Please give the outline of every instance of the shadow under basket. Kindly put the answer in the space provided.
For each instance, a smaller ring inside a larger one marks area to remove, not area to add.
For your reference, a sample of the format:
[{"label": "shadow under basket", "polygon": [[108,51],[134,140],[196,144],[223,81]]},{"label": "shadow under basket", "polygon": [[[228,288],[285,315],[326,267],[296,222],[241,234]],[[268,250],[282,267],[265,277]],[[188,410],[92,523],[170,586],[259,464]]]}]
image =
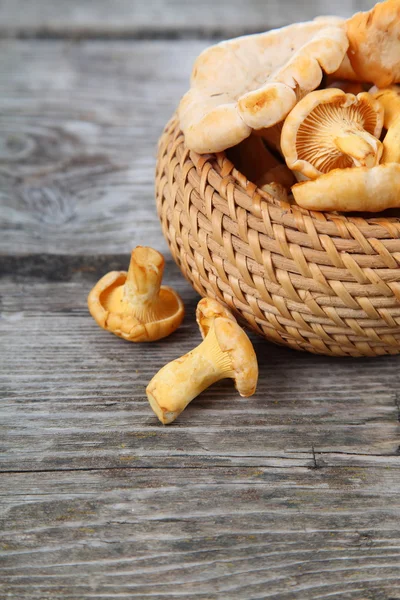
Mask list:
[{"label": "shadow under basket", "polygon": [[200,295],[219,299],[231,309],[241,322],[270,341],[299,350],[335,356],[372,356],[400,353],[400,218],[379,215],[366,218],[341,214],[306,211],[296,205],[279,202],[258,188],[236,169],[224,153],[199,155],[187,149],[176,116],[166,126],[159,143],[156,176],[156,198],[159,217],[172,254],[182,272]]}]

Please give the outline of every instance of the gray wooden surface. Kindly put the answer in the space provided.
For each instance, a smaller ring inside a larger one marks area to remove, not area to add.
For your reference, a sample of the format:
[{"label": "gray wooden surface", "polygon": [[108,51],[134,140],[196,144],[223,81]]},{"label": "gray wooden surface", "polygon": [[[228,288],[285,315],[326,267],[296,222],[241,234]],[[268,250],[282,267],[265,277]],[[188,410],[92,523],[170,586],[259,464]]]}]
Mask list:
[{"label": "gray wooden surface", "polygon": [[[155,214],[153,184],[156,140],[187,86],[191,63],[214,34],[239,28],[259,29],[257,17],[268,13],[274,26],[298,17],[301,4],[243,3],[152,3],[106,2],[0,2],[0,32],[9,36],[0,43],[0,275],[1,279],[0,442],[0,598],[22,600],[149,598],[328,600],[400,600],[400,378],[398,357],[350,360],[305,355],[272,345],[253,336],[261,371],[258,393],[250,399],[239,398],[229,381],[221,382],[198,398],[171,427],[161,426],[148,406],[144,387],[159,367],[199,343],[193,315],[198,298],[170,260]],[[150,244],[167,254],[166,280],[182,294],[188,313],[183,325],[170,339],[146,346],[129,344],[99,329],[87,313],[85,297],[97,278],[109,270],[126,268],[129,250],[138,243]],[[304,5],[305,18],[334,9],[321,2]],[[366,3],[342,3],[341,7],[364,8]],[[96,39],[71,40],[71,33]],[[101,39],[104,32],[124,40]],[[171,32],[182,33],[182,39],[171,40]],[[225,30],[215,20],[223,14]]]},{"label": "gray wooden surface", "polygon": [[218,0],[151,0],[147,2],[138,0],[49,0],[0,0],[0,32],[4,35],[43,37],[49,36],[94,37],[100,36],[109,37],[179,37],[213,35],[218,36],[233,35],[245,32],[261,31],[286,25],[291,22],[309,20],[318,15],[333,14],[348,17],[359,10],[369,10],[374,4],[373,0],[337,0],[334,4],[326,0],[309,0],[305,1],[287,0]]}]

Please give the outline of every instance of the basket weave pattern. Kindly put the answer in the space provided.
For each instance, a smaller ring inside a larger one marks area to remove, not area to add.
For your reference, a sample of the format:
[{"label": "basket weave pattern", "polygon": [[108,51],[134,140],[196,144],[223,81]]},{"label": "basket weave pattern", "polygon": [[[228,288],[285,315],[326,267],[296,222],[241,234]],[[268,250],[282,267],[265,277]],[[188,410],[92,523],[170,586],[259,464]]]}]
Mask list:
[{"label": "basket weave pattern", "polygon": [[300,350],[329,355],[365,356],[400,353],[400,218],[365,218],[307,211],[294,205],[279,203],[246,179],[223,154],[199,155],[187,149],[175,116],[167,125],[160,140],[156,176],[157,209],[172,255],[183,273],[200,295],[220,299],[255,331],[272,341]]}]

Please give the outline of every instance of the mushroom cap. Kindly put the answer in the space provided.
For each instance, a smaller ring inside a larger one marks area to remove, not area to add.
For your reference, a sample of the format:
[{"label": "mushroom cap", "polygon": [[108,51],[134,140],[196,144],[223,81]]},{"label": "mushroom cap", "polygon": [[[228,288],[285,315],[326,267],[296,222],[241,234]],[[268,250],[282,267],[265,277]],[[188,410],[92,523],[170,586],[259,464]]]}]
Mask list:
[{"label": "mushroom cap", "polygon": [[363,167],[340,169],[335,169],[315,180],[298,183],[291,188],[297,204],[306,209],[320,211],[336,211],[351,212],[355,211],[368,212],[379,212],[391,208],[400,207],[400,163],[389,163],[370,168]]},{"label": "mushroom cap", "polygon": [[224,353],[228,353],[231,361],[231,369],[234,374],[234,380],[236,389],[242,397],[247,397],[253,395],[256,389],[258,377],[258,367],[257,358],[252,344],[245,332],[236,321],[230,318],[220,317],[214,320],[214,330],[220,348]]},{"label": "mushroom cap", "polygon": [[352,67],[357,76],[364,81],[371,82],[380,87],[385,87],[393,83],[400,82],[400,0],[388,0],[375,5],[370,11],[357,13],[346,22],[346,31],[349,42],[348,56]]},{"label": "mushroom cap", "polygon": [[190,149],[199,153],[219,152],[237,144],[250,135],[251,130],[269,127],[283,120],[301,96],[316,88],[321,82],[323,71],[331,73],[337,70],[342,61],[348,46],[348,41],[342,23],[323,20],[301,23],[265,33],[245,36],[219,43],[203,51],[194,64],[191,80],[191,88],[180,102],[178,113],[186,144]]},{"label": "mushroom cap", "polygon": [[115,304],[120,302],[121,308],[126,308],[123,298],[123,289],[128,273],[124,271],[113,271],[102,277],[92,289],[88,297],[88,307],[91,314],[99,326],[129,341],[138,342],[147,342],[159,340],[169,335],[178,328],[184,317],[184,305],[178,294],[171,288],[167,286],[161,286],[159,293],[159,300],[162,305],[162,313],[161,318],[155,318],[149,313],[148,320],[143,317],[139,319],[133,314],[126,311],[114,309]]},{"label": "mushroom cap", "polygon": [[338,131],[356,127],[360,132],[364,130],[376,138],[376,149],[380,146],[379,138],[383,124],[383,110],[378,101],[365,91],[356,96],[346,93],[340,89],[330,88],[312,92],[299,101],[287,117],[282,128],[281,147],[289,168],[298,171],[307,177],[313,179],[336,168],[347,168],[354,164],[352,158],[340,150],[335,143]]},{"label": "mushroom cap", "polygon": [[196,310],[196,320],[200,330],[203,339],[207,336],[212,322],[217,318],[223,317],[231,320],[236,323],[236,320],[230,311],[216,300],[211,298],[206,297],[199,300]]}]

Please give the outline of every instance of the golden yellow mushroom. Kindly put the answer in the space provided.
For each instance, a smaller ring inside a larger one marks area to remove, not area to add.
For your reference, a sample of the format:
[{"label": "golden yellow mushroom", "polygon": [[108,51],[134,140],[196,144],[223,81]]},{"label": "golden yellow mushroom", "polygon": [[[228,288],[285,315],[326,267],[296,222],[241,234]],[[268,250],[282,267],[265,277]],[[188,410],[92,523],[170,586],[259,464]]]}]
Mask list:
[{"label": "golden yellow mushroom", "polygon": [[255,392],[258,376],[258,368],[256,356],[250,340],[231,314],[215,300],[204,298],[198,304],[196,318],[204,341],[192,351],[164,366],[153,378],[147,386],[146,393],[152,409],[163,424],[168,424],[174,421],[192,400],[214,383],[225,378],[232,378],[240,395],[244,397],[250,396]]},{"label": "golden yellow mushroom", "polygon": [[392,86],[384,89],[379,89],[373,94],[383,106],[384,112],[384,126],[387,130],[383,143],[382,163],[396,162],[400,162],[400,86]]},{"label": "golden yellow mushroom", "polygon": [[371,82],[380,87],[385,87],[400,81],[400,0],[386,0],[388,1],[376,4],[370,11],[357,13],[346,21],[345,28],[349,42],[349,47],[347,54],[353,69],[358,79],[367,82]]},{"label": "golden yellow mushroom", "polygon": [[320,211],[336,211],[351,212],[355,211],[368,212],[380,212],[389,208],[400,207],[400,164],[396,163],[380,164],[374,168],[361,167],[350,169],[336,169],[314,180],[298,183],[292,187],[293,195],[298,205],[306,209]]},{"label": "golden yellow mushroom", "polygon": [[364,92],[357,95],[347,94],[341,90],[331,88],[312,92],[302,99],[287,116],[282,129],[281,140],[281,148],[289,168],[309,178],[314,179],[334,169],[361,166],[371,167],[378,164],[382,153],[382,145],[379,139],[383,124],[383,110],[379,102],[368,93]]},{"label": "golden yellow mushroom", "polygon": [[182,301],[178,295],[171,287],[161,286],[164,267],[164,257],[157,251],[148,247],[138,246],[132,253],[128,272],[122,271],[113,271],[102,277],[88,295],[88,307],[91,314],[100,327],[109,331],[120,337],[133,342],[146,342],[158,340],[171,334],[182,322],[184,315],[184,307]]}]

